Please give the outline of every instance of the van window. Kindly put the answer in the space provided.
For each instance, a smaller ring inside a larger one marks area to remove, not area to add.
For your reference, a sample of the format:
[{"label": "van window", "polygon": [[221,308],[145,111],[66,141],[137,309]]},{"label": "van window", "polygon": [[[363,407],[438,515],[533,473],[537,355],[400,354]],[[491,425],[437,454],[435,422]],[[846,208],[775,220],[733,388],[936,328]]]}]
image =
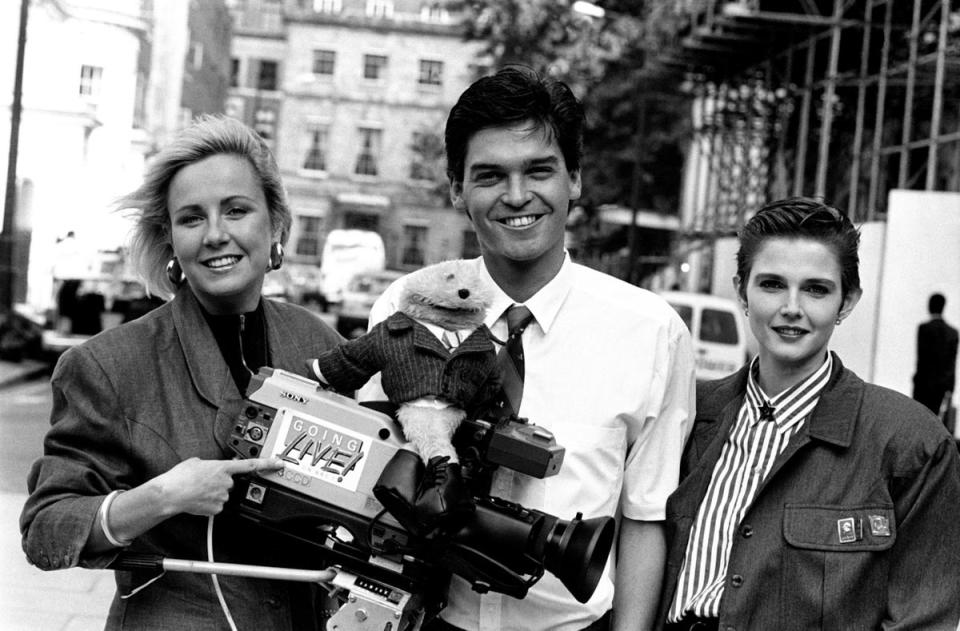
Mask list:
[{"label": "van window", "polygon": [[734,315],[728,311],[705,308],[701,314],[700,338],[702,341],[723,344],[738,344],[738,335]]},{"label": "van window", "polygon": [[692,317],[693,311],[690,305],[670,304],[679,315],[690,332],[693,330],[692,321]]}]

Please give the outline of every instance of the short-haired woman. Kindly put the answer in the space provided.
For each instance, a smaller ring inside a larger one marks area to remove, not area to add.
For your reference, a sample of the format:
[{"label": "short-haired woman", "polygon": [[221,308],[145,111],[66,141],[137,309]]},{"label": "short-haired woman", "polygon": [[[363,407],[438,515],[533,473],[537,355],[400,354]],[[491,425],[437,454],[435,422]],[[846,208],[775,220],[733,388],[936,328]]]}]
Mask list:
[{"label": "short-haired woman", "polygon": [[759,210],[741,231],[735,288],[759,345],[759,356],[731,377],[698,385],[696,426],[684,453],[681,484],[668,501],[668,560],[659,616],[667,631],[694,630],[918,629],[955,631],[960,614],[960,458],[953,440],[929,410],[901,394],[863,382],[827,349],[832,333],[854,309],[861,295],[858,267],[859,233],[846,216],[815,199],[796,198],[775,202]]}]

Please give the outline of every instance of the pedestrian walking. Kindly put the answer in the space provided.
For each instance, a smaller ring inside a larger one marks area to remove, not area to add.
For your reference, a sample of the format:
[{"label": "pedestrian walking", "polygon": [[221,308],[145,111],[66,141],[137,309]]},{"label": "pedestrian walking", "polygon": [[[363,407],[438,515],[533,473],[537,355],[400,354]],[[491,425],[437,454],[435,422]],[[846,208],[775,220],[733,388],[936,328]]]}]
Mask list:
[{"label": "pedestrian walking", "polygon": [[917,354],[916,370],[913,379],[913,398],[926,406],[945,420],[945,412],[950,406],[955,383],[955,374],[958,345],[958,331],[943,319],[943,313],[946,301],[941,293],[933,293],[928,301],[929,320],[919,325],[917,332],[916,350]]}]

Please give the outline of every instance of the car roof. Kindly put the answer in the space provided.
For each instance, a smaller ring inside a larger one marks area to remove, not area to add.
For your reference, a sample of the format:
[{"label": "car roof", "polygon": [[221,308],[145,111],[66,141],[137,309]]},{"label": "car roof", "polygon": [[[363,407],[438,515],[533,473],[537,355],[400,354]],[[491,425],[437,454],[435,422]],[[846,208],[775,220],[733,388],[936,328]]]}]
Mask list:
[{"label": "car roof", "polygon": [[704,293],[668,291],[658,294],[669,303],[689,305],[700,305],[713,308],[731,308],[738,311],[738,304],[736,300]]}]

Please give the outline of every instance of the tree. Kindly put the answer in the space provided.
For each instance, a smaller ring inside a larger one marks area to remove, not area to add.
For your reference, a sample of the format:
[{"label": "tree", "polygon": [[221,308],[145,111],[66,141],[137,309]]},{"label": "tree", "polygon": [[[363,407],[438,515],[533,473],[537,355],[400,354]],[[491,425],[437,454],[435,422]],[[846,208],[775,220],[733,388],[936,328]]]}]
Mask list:
[{"label": "tree", "polygon": [[[646,61],[689,28],[685,14],[674,2],[627,0],[604,0],[604,17],[593,18],[574,12],[572,0],[477,0],[462,4],[468,38],[486,43],[484,51],[494,69],[510,63],[523,63],[548,76],[566,82],[585,105],[586,121],[582,176],[584,184],[583,208],[588,218],[601,203],[677,214],[683,169],[683,147],[689,132],[688,108],[677,86],[681,77],[654,83],[644,73]],[[583,239],[598,254],[623,249],[625,243],[635,244],[624,229]],[[644,255],[665,255],[668,244],[646,241]]]}]

